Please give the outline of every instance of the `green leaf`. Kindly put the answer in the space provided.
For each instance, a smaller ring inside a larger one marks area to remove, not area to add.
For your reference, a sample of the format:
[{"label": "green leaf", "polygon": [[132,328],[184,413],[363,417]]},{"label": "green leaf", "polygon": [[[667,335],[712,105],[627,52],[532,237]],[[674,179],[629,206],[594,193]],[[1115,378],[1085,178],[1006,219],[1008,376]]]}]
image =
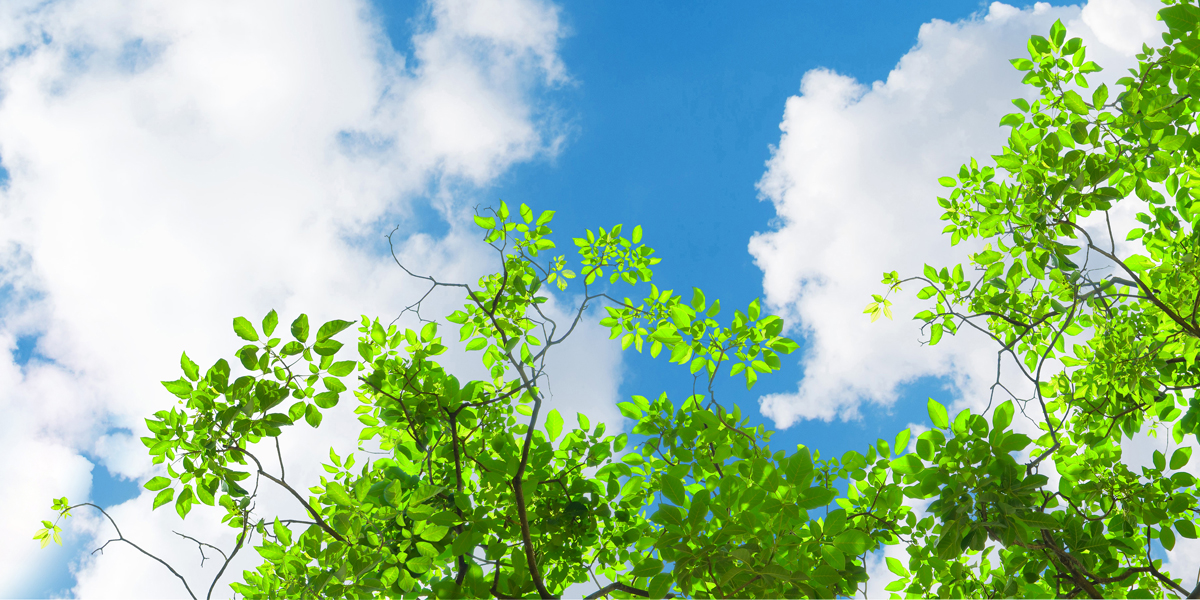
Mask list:
[{"label": "green leaf", "polygon": [[179,497],[175,499],[175,510],[176,514],[179,514],[179,518],[187,518],[187,513],[192,511],[192,503],[194,498],[191,486],[184,486],[184,491],[179,492]]},{"label": "green leaf", "polygon": [[421,538],[430,542],[437,542],[442,540],[446,535],[449,530],[449,527],[442,525],[429,525],[420,534]]},{"label": "green leaf", "polygon": [[1027,511],[1016,514],[1018,518],[1025,523],[1033,527],[1043,529],[1063,529],[1063,525],[1057,521],[1054,517],[1049,514],[1041,513],[1030,511]]},{"label": "green leaf", "polygon": [[905,454],[890,461],[889,465],[892,470],[899,473],[910,474],[920,473],[924,468],[922,461],[916,456],[912,454]]},{"label": "green leaf", "polygon": [[1176,541],[1175,535],[1169,527],[1162,527],[1159,531],[1159,538],[1162,545],[1168,551],[1172,550]]},{"label": "green leaf", "polygon": [[243,367],[249,370],[256,370],[259,360],[257,353],[258,348],[252,344],[248,344],[237,351],[236,355],[239,357]]},{"label": "green leaf", "polygon": [[1062,97],[1064,105],[1072,112],[1081,115],[1087,115],[1090,109],[1078,93],[1072,90],[1066,90]]},{"label": "green leaf", "polygon": [[1193,522],[1185,519],[1180,519],[1175,521],[1174,526],[1175,530],[1178,531],[1181,536],[1188,539],[1197,539],[1197,531]]},{"label": "green leaf", "polygon": [[340,506],[347,507],[352,507],[354,503],[341,483],[335,482],[330,482],[326,487],[326,495],[335,503]]},{"label": "green leaf", "polygon": [[706,488],[698,490],[693,496],[691,504],[688,510],[687,520],[690,526],[695,527],[707,521],[707,515],[710,503],[710,492]]},{"label": "green leaf", "polygon": [[330,366],[328,370],[328,374],[338,377],[342,377],[351,373],[354,369],[356,365],[355,361],[339,361]]},{"label": "green leaf", "polygon": [[678,478],[664,474],[662,478],[662,489],[664,496],[673,503],[680,506],[684,505],[686,498],[685,492],[682,481]]},{"label": "green leaf", "polygon": [[900,561],[893,557],[886,557],[887,566],[890,571],[899,577],[906,578],[910,575],[907,569],[905,569]]},{"label": "green leaf", "polygon": [[947,411],[945,407],[930,397],[927,403],[927,411],[933,425],[936,429],[946,429],[949,425],[949,420]]},{"label": "green leaf", "polygon": [[277,516],[273,524],[273,532],[283,546],[287,546],[291,545],[291,531],[285,526],[281,522]]},{"label": "green leaf", "polygon": [[638,406],[631,402],[618,402],[618,408],[622,415],[628,418],[636,420],[640,420],[643,415],[642,411]]},{"label": "green leaf", "polygon": [[169,502],[173,499],[175,491],[174,488],[167,488],[160,491],[155,498],[152,505],[152,510],[156,509],[161,506]]},{"label": "green leaf", "polygon": [[1022,450],[1032,442],[1031,438],[1024,434],[1010,434],[1005,437],[999,448],[1000,451],[1007,453]]},{"label": "green leaf", "polygon": [[265,559],[269,561],[279,561],[283,559],[285,554],[279,546],[272,544],[268,542],[261,546],[254,547],[255,550]]},{"label": "green leaf", "polygon": [[436,322],[431,322],[423,326],[420,333],[420,338],[423,344],[432,342],[436,335],[437,326]]},{"label": "green leaf", "polygon": [[931,332],[929,344],[932,345],[936,345],[940,340],[943,334],[943,325],[940,323],[936,323],[931,326]]},{"label": "green leaf", "polygon": [[146,490],[155,491],[162,490],[171,484],[171,480],[165,477],[157,476],[149,480],[144,486]]},{"label": "green leaf", "polygon": [[316,341],[319,344],[325,341],[354,324],[354,322],[342,320],[332,320],[322,325],[318,330]]},{"label": "green leaf", "polygon": [[1055,47],[1056,48],[1062,48],[1066,33],[1066,29],[1060,20],[1056,20],[1052,25],[1050,29],[1050,39]]},{"label": "green leaf", "polygon": [[1165,470],[1166,464],[1165,457],[1159,450],[1154,450],[1152,457],[1153,463],[1156,469],[1160,471]]},{"label": "green leaf", "polygon": [[315,353],[322,356],[331,356],[337,353],[343,345],[342,343],[336,340],[329,339],[315,343],[312,348]]},{"label": "green leaf", "polygon": [[834,546],[826,545],[821,548],[823,561],[833,568],[840,571],[845,568],[845,555]]},{"label": "green leaf", "polygon": [[185,351],[181,357],[181,366],[187,379],[193,381],[197,381],[199,378],[199,366],[188,358]]},{"label": "green leaf", "polygon": [[1164,8],[1158,12],[1158,17],[1165,22],[1168,28],[1172,31],[1179,31],[1190,32],[1196,28],[1198,12],[1195,6],[1185,5],[1177,5]]},{"label": "green leaf", "polygon": [[339,394],[336,392],[328,391],[315,394],[313,398],[316,405],[321,408],[326,409],[331,408],[337,405],[339,398]]},{"label": "green leaf", "polygon": [[179,380],[171,381],[161,381],[162,385],[170,392],[174,395],[182,399],[189,399],[193,389],[192,385],[182,377]]},{"label": "green leaf", "polygon": [[675,578],[673,574],[669,573],[661,573],[654,576],[650,582],[648,588],[648,598],[653,599],[659,599],[664,598],[671,589]]},{"label": "green leaf", "polygon": [[1003,116],[999,123],[1000,126],[1017,127],[1021,126],[1025,121],[1025,116],[1020,113],[1011,113]]},{"label": "green leaf", "polygon": [[1017,70],[1022,71],[1029,71],[1035,66],[1033,62],[1028,59],[1018,58],[1016,59],[1012,59],[1009,61]]},{"label": "green leaf", "polygon": [[931,439],[923,435],[918,437],[916,445],[916,453],[921,459],[932,461],[934,457],[934,447]]},{"label": "green leaf", "polygon": [[323,417],[318,408],[314,405],[311,404],[306,406],[304,417],[307,423],[314,428],[319,427]]},{"label": "green leaf", "polygon": [[996,408],[993,414],[993,428],[1002,431],[1011,424],[1014,412],[1013,402],[1009,399]]},{"label": "green leaf", "polygon": [[1002,258],[1002,254],[993,250],[984,250],[974,256],[974,261],[980,265],[989,265]]},{"label": "green leaf", "polygon": [[1145,256],[1135,254],[1127,258],[1123,261],[1126,266],[1133,271],[1140,272],[1147,270],[1156,266],[1154,262]]},{"label": "green leaf", "polygon": [[943,176],[938,179],[938,181],[943,187],[953,188],[957,186],[957,181],[953,177]]},{"label": "green leaf", "polygon": [[817,486],[804,490],[801,498],[796,504],[804,509],[809,510],[827,506],[839,492],[835,489],[830,489],[820,486]]},{"label": "green leaf", "polygon": [[1013,154],[1004,154],[1000,155],[991,155],[997,166],[1013,171],[1019,170],[1023,165],[1024,163],[1021,158]]},{"label": "green leaf", "polygon": [[628,574],[633,577],[651,577],[662,572],[663,564],[661,560],[651,557],[644,557],[640,563]]},{"label": "green leaf", "polygon": [[1178,449],[1173,453],[1170,462],[1170,468],[1173,470],[1178,470],[1189,462],[1192,449],[1189,445]]},{"label": "green leaf", "polygon": [[396,581],[400,574],[399,568],[395,566],[391,566],[384,571],[381,576],[381,581],[385,587],[391,587]]},{"label": "green leaf", "polygon": [[841,533],[834,539],[833,543],[836,548],[846,555],[857,555],[861,554],[867,550],[870,544],[870,537],[863,531],[856,529],[849,529]]},{"label": "green leaf", "polygon": [[259,337],[252,324],[245,317],[236,317],[233,321],[234,332],[240,337],[245,340],[252,342],[258,341]]},{"label": "green leaf", "polygon": [[263,318],[262,325],[264,336],[271,336],[278,323],[278,316],[275,310],[273,309]]},{"label": "green leaf", "polygon": [[1166,151],[1174,151],[1179,149],[1188,141],[1189,137],[1187,134],[1180,134],[1178,135],[1172,135],[1163,137],[1158,143],[1159,149]]},{"label": "green leaf", "polygon": [[468,351],[472,351],[479,350],[487,346],[489,344],[485,338],[474,338],[467,344],[466,349]]},{"label": "green leaf", "polygon": [[307,406],[305,402],[301,401],[295,403],[289,408],[288,415],[291,421],[294,422],[300,419],[305,413]]},{"label": "green leaf", "polygon": [[905,428],[898,433],[895,439],[894,447],[897,454],[904,452],[907,448],[911,433],[911,429]]},{"label": "green leaf", "polygon": [[495,228],[495,219],[491,217],[483,217],[476,215],[474,219],[475,224],[481,228],[486,230],[490,230]]},{"label": "green leaf", "polygon": [[545,422],[545,427],[547,435],[550,440],[555,440],[561,434],[563,423],[563,419],[557,410],[553,408],[547,415]]},{"label": "green leaf", "polygon": [[306,314],[301,314],[295,319],[291,325],[290,330],[294,338],[301,343],[307,343],[307,341],[309,330],[308,318]]}]

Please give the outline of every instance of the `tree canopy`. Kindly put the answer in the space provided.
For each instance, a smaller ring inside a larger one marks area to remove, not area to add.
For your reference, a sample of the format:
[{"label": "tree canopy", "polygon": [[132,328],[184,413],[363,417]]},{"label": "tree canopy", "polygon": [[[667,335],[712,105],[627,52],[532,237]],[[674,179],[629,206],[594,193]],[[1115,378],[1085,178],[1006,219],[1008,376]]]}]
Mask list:
[{"label": "tree canopy", "polygon": [[[991,167],[972,159],[942,183],[952,191],[939,201],[953,245],[969,239],[984,245],[962,265],[927,267],[919,276],[883,275],[889,294],[876,296],[866,313],[891,316],[889,297],[914,280],[932,307],[920,313],[931,345],[968,327],[989,336],[1029,386],[1030,397],[996,382],[1004,401],[977,414],[927,403],[933,429],[920,434],[909,454],[909,432],[827,459],[805,447],[772,451],[769,431],[718,401],[715,382],[721,372],[743,378],[748,389],[798,347],[757,301],[731,315],[697,288],[688,297],[653,285],[656,258],[637,228],[600,228],[574,240],[577,256],[553,255],[552,211],[489,209],[474,218],[499,267],[473,284],[443,282],[396,263],[415,279],[462,294],[462,309],[409,330],[368,318],[330,321],[312,331],[304,314],[276,338],[279,318],[273,310],[257,325],[239,316],[232,326],[245,345],[204,372],[184,353],[181,378],[163,383],[179,404],[147,418],[149,453],[168,473],[148,481],[156,509],[171,503],[182,517],[198,504],[221,508],[238,538],[224,565],[248,545],[264,560],[232,587],[244,597],[556,597],[572,584],[593,582],[593,597],[835,597],[861,593],[867,553],[903,542],[910,560],[887,559],[893,597],[1200,597],[1149,555],[1154,540],[1169,551],[1180,537],[1196,539],[1197,480],[1186,471],[1191,447],[1154,455],[1153,465],[1136,473],[1122,462],[1121,438],[1166,427],[1176,445],[1200,428],[1200,366],[1199,171],[1200,7],[1168,0],[1158,16],[1167,26],[1163,48],[1145,48],[1117,91],[1088,85],[1087,75],[1101,70],[1060,23],[1028,42],[1029,57],[1011,61],[1038,96],[1000,120],[1011,134]],[[618,406],[635,424],[629,434],[612,435],[580,413],[571,431],[544,395],[547,357],[595,307],[622,347],[662,357],[697,380],[696,393],[685,398],[635,396]],[[268,440],[295,426],[320,427],[322,414],[351,396],[363,427],[359,442],[378,444],[385,458],[330,455],[320,486],[298,491],[272,465]],[[439,364],[447,322],[488,371],[485,380],[462,380]],[[278,485],[296,498],[296,515],[261,515],[254,510],[259,485]],[[552,286],[580,296],[568,320],[557,322],[542,309]],[[358,324],[357,358],[345,358],[337,335]],[[1125,201],[1141,226],[1123,232],[1112,208]],[[1018,411],[1045,433],[1036,439],[1010,429]],[[59,541],[60,525],[47,521],[34,539]],[[62,518],[81,505],[71,505],[62,497],[52,506]],[[1060,477],[1055,488],[1040,470],[1051,462]],[[913,505],[932,499],[921,519]]]}]

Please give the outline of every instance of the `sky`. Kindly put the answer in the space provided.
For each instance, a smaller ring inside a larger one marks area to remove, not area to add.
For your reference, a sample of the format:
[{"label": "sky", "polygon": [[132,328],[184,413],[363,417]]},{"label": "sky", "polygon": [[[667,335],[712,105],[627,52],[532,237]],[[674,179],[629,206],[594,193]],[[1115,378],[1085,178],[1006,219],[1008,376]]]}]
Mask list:
[{"label": "sky", "polygon": [[[31,536],[57,496],[103,505],[128,537],[170,561],[193,582],[210,581],[214,570],[176,530],[226,548],[234,540],[213,511],[195,510],[185,522],[169,510],[149,511],[153,495],[139,486],[160,471],[145,455],[143,418],[173,401],[158,382],[178,377],[180,351],[206,367],[240,346],[229,325],[233,316],[310,314],[314,321],[370,315],[389,321],[424,291],[392,264],[384,235],[395,229],[401,259],[445,280],[472,281],[492,266],[469,218],[473,208],[505,202],[553,211],[560,248],[590,227],[639,224],[663,261],[655,270],[658,287],[683,291],[698,287],[730,309],[761,297],[802,347],[750,392],[736,379],[721,382],[719,395],[774,431],[774,450],[805,444],[829,457],[928,426],[925,399],[980,412],[996,370],[995,348],[967,334],[929,348],[908,317],[922,309],[911,293],[896,297],[896,320],[871,323],[862,312],[884,271],[919,272],[922,265],[959,263],[968,251],[940,236],[937,180],[970,159],[996,153],[1006,136],[997,123],[1025,91],[1007,60],[1024,55],[1025,41],[1060,19],[1105,69],[1092,82],[1115,81],[1144,42],[1158,42],[1157,3],[1145,0],[1010,4],[967,1],[709,3],[555,3],[539,0],[454,0],[423,2],[158,3],[147,0],[11,1],[0,4],[0,325],[0,445],[17,458],[0,465],[0,480],[20,493],[0,495],[0,597],[187,597],[181,585],[160,566],[119,545],[91,555],[113,532],[93,511],[79,510],[65,525],[65,545],[39,550]],[[686,397],[692,378],[664,360],[622,352],[592,320],[554,358],[552,407],[629,429],[614,405],[632,395]],[[358,426],[349,409],[332,411],[319,431],[297,428],[282,440],[290,478],[315,482],[330,445],[344,455],[354,448]],[[1126,442],[1126,463],[1143,464],[1166,442],[1143,435]],[[1180,539],[1165,566],[1197,564],[1200,544]],[[873,598],[891,578],[879,553],[867,560]],[[263,510],[290,511],[289,499],[268,490]],[[432,298],[429,312],[453,310],[453,296]],[[575,297],[555,297],[550,310],[566,315]],[[470,374],[473,362],[453,354],[446,363]],[[239,559],[219,588],[254,564]]]}]

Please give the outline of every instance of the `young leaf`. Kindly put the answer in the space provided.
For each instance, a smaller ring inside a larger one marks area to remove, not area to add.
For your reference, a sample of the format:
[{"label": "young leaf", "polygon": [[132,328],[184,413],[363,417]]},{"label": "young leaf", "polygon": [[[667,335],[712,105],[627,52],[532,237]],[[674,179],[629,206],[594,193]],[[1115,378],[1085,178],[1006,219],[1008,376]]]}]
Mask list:
[{"label": "young leaf", "polygon": [[896,454],[900,454],[906,451],[907,449],[911,433],[911,429],[905,428],[898,433],[895,439],[895,444],[894,446]]},{"label": "young leaf", "polygon": [[199,378],[199,366],[188,358],[185,351],[181,357],[181,366],[187,379],[193,381],[197,381]]},{"label": "young leaf", "polygon": [[555,440],[561,432],[563,424],[563,419],[557,410],[553,408],[547,415],[545,422],[545,427],[547,435],[550,440]]},{"label": "young leaf", "polygon": [[919,458],[910,452],[890,461],[889,466],[896,472],[906,474],[913,474],[920,473],[924,468],[924,466]]},{"label": "young leaf", "polygon": [[945,407],[930,397],[927,403],[927,411],[933,425],[936,429],[946,429],[949,425],[949,420],[947,411]]},{"label": "young leaf", "polygon": [[314,405],[307,405],[304,415],[305,420],[311,427],[315,428],[319,427],[323,417],[318,408]]},{"label": "young leaf", "polygon": [[1173,470],[1178,470],[1187,464],[1193,449],[1189,446],[1185,446],[1177,449],[1172,455],[1170,462],[1170,468]]},{"label": "young leaf", "polygon": [[342,377],[351,373],[354,369],[356,365],[355,361],[339,361],[330,366],[328,370],[328,374],[338,377]]},{"label": "young leaf", "polygon": [[170,485],[171,480],[165,477],[157,476],[150,480],[144,485],[145,489],[152,491],[158,491],[163,489]]},{"label": "young leaf", "polygon": [[301,314],[292,322],[290,330],[295,339],[302,344],[307,343],[309,328],[308,318],[306,314]]},{"label": "young leaf", "polygon": [[1014,412],[1013,404],[1011,400],[1007,400],[995,409],[993,416],[993,428],[1000,431],[1006,429],[1011,422]]},{"label": "young leaf", "polygon": [[275,310],[273,308],[264,318],[262,324],[263,332],[265,336],[271,336],[277,325],[278,321],[278,316]]},{"label": "young leaf", "polygon": [[155,498],[152,505],[152,510],[156,509],[161,506],[169,502],[173,499],[175,491],[174,488],[167,488],[160,491]]},{"label": "young leaf", "polygon": [[318,330],[317,336],[315,340],[318,344],[325,341],[354,324],[354,322],[342,320],[332,320],[322,325]]},{"label": "young leaf", "polygon": [[247,341],[254,342],[258,341],[259,337],[253,326],[248,320],[243,317],[236,317],[233,321],[233,327],[236,334],[243,339]]}]

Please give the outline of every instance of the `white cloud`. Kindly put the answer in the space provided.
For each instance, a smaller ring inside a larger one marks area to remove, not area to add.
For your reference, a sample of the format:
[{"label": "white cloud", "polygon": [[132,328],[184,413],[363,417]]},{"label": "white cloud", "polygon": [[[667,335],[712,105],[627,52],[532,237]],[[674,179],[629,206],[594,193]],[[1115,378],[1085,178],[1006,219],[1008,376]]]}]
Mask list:
[{"label": "white cloud", "polygon": [[[871,323],[862,310],[874,294],[885,292],[879,281],[884,271],[898,270],[902,277],[919,274],[926,263],[939,267],[963,262],[970,244],[953,248],[940,232],[944,224],[934,197],[945,193],[936,178],[955,174],[973,156],[986,164],[1005,142],[1008,130],[997,125],[1001,116],[1014,110],[1009,100],[1030,95],[1007,59],[1027,56],[1026,42],[1031,34],[1045,35],[1055,19],[1062,19],[1070,35],[1084,38],[1089,57],[1106,69],[1089,77],[1093,87],[1126,74],[1143,42],[1160,46],[1162,25],[1154,20],[1160,3],[1150,0],[1095,0],[1082,7],[1052,7],[1043,3],[1022,9],[996,2],[983,14],[953,24],[936,20],[921,27],[917,44],[883,81],[866,86],[848,76],[820,68],[804,74],[799,95],[788,99],[781,127],[782,136],[759,186],[762,198],[773,202],[778,216],[774,230],[754,236],[748,245],[763,273],[768,306],[790,320],[793,331],[804,337],[801,365],[805,373],[794,393],[768,395],[759,400],[762,413],[784,429],[803,419],[857,419],[864,402],[887,407],[896,400],[899,386],[928,376],[952,382],[957,398],[940,399],[954,414],[968,406],[977,414],[988,405],[990,388],[997,378],[997,346],[980,334],[966,332],[932,347],[918,345],[926,337],[910,316],[927,307],[911,285],[893,297],[896,320]],[[1149,464],[1150,451],[1166,443],[1140,434],[1126,444],[1126,464]],[[895,579],[879,556],[868,561],[871,597],[886,597],[883,586]],[[1042,419],[1035,402],[1028,406],[1030,419],[1015,418],[1013,428],[1036,439],[1041,433],[1032,423]],[[1120,231],[1132,222],[1132,212],[1120,206],[1114,215],[1114,228]],[[1182,542],[1173,556],[1200,556],[1200,546]],[[1014,364],[1004,364],[1004,384],[1019,385]],[[903,544],[884,551],[907,565]],[[1055,465],[1047,460],[1041,470],[1057,486]],[[914,440],[924,427],[910,422]],[[992,407],[1008,398],[998,390]]]},{"label": "white cloud", "polygon": [[[237,314],[256,321],[272,307],[287,321],[303,310],[316,322],[365,314],[390,319],[424,290],[376,252],[385,224],[411,217],[411,200],[429,194],[450,224],[446,236],[411,235],[398,248],[407,262],[447,280],[472,282],[492,264],[464,213],[475,191],[516,163],[554,154],[561,140],[550,106],[541,105],[539,89],[571,83],[556,50],[564,31],[555,6],[541,0],[433,1],[425,13],[408,58],[393,51],[369,6],[362,2],[177,3],[90,1],[10,2],[0,7],[0,159],[11,177],[0,193],[0,284],[10,285],[0,331],[4,347],[11,350],[20,336],[37,335],[39,359],[20,369],[6,354],[0,364],[3,445],[23,460],[4,462],[0,475],[18,494],[0,496],[0,536],[15,541],[0,550],[0,596],[29,590],[61,554],[37,551],[31,536],[53,497],[87,498],[93,464],[82,455],[95,455],[115,475],[144,478],[155,472],[137,438],[145,434],[142,419],[172,402],[157,381],[177,377],[179,351],[186,350],[204,369],[239,346],[228,325]],[[76,594],[88,597],[183,597],[184,589],[162,566],[116,544],[94,558],[86,530],[106,541],[113,530],[85,509],[65,524],[81,553]],[[194,586],[216,574],[211,559],[202,571],[197,546],[170,533],[171,528],[229,550],[234,538],[210,510],[196,509],[184,523],[167,507],[149,515],[150,493],[110,510],[125,535],[178,567]],[[591,344],[605,332],[588,328],[559,356],[560,380],[582,385],[556,385],[554,402],[566,415],[577,410],[616,423],[614,403],[620,360],[615,346]],[[353,449],[359,425],[350,412],[350,401],[330,413],[318,433],[302,425],[287,432],[282,443],[289,481],[311,486],[331,444],[343,455]],[[293,500],[267,487],[258,505],[263,514],[296,511]],[[218,596],[259,558],[247,549],[221,580]],[[432,315],[460,299],[445,296],[426,308]],[[447,359],[464,367],[476,357]]]},{"label": "white cloud", "polygon": [[941,231],[938,176],[957,174],[959,166],[974,156],[985,161],[1003,145],[1008,130],[997,125],[1001,116],[1014,110],[1009,99],[1030,94],[1007,59],[1026,55],[1026,41],[1031,34],[1045,35],[1054,19],[1062,19],[1070,35],[1084,38],[1090,58],[1106,68],[1091,77],[1093,85],[1117,79],[1134,61],[1126,51],[1139,36],[1155,37],[1155,1],[1105,0],[1078,7],[1051,7],[1043,2],[1024,10],[994,2],[986,14],[955,23],[935,20],[922,26],[917,43],[884,81],[865,86],[850,77],[819,68],[804,75],[799,96],[789,97],[781,127],[783,134],[758,188],[775,206],[778,218],[775,230],[753,236],[749,248],[763,272],[768,304],[792,321],[792,327],[806,339],[801,363],[805,374],[795,392],[761,398],[761,411],[783,429],[802,419],[858,418],[861,402],[888,405],[896,399],[898,386],[927,376],[946,377],[965,397],[961,406],[985,407],[997,368],[996,345],[968,331],[935,347],[919,347],[919,323],[909,319],[925,307],[910,286],[894,297],[896,321],[871,322],[861,311],[874,294],[886,291],[879,282],[882,272],[896,270],[903,276],[920,274],[925,262],[939,267],[963,262],[969,243],[952,249]]}]

